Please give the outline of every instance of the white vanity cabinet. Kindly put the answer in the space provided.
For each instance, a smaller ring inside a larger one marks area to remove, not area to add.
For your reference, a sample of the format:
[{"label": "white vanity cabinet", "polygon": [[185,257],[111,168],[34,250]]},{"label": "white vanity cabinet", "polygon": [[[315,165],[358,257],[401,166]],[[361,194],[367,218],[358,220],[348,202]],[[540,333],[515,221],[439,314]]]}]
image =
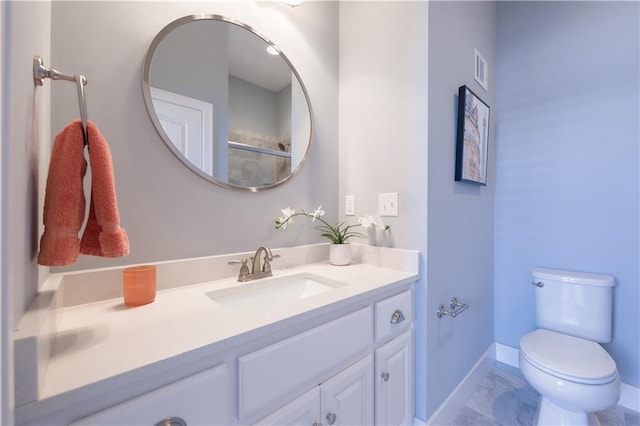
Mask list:
[{"label": "white vanity cabinet", "polygon": [[366,425],[373,424],[374,416],[373,356],[368,356],[362,360],[340,373],[321,385],[321,418],[319,423],[330,425]]},{"label": "white vanity cabinet", "polygon": [[317,384],[331,373],[365,355],[371,346],[373,339],[372,307],[366,307],[241,357],[238,360],[238,394],[239,420],[244,421],[253,416],[263,413],[275,404],[277,408],[291,399],[286,396],[299,394],[310,387]]},{"label": "white vanity cabinet", "polygon": [[407,330],[401,335],[376,350],[375,355],[375,416],[377,425],[409,425],[413,424],[414,408],[413,341],[412,330]]},{"label": "white vanity cabinet", "polygon": [[229,423],[228,402],[228,369],[226,365],[221,365],[162,387],[153,391],[99,412],[73,423],[74,426],[84,425],[125,426],[143,425],[150,426],[158,424],[176,426],[182,421],[184,425],[225,425]]},{"label": "white vanity cabinet", "polygon": [[399,294],[375,303],[376,332],[376,341],[380,343],[386,342],[375,350],[375,413],[376,425],[413,425],[414,409],[414,358],[413,331],[411,326],[413,321],[413,298],[411,290]]},{"label": "white vanity cabinet", "polygon": [[[409,290],[376,302],[374,306],[373,328],[375,337],[372,352],[364,358],[290,402],[256,423],[260,425],[303,425],[307,426],[330,425],[412,425],[414,416],[413,337],[413,293]],[[370,334],[367,321],[371,321],[370,310],[364,309],[292,338],[296,343],[303,339],[304,347],[312,347],[325,354],[314,361],[314,370],[327,368],[326,359],[344,358],[344,353],[353,353],[355,348],[362,348]],[[296,353],[289,341],[284,341],[251,355],[250,358],[263,358],[265,353],[282,352],[278,358],[290,359],[290,370],[295,372],[294,377],[306,376],[310,370],[303,360],[300,365],[303,371],[297,371],[295,364]],[[319,336],[323,334],[329,339],[319,346],[313,346],[310,339],[304,339],[305,335]],[[277,367],[281,362],[262,364],[260,369],[267,369],[271,372],[281,370],[266,367]],[[253,387],[256,396],[268,391]],[[242,419],[243,398],[241,392],[240,411]],[[275,388],[277,394],[282,386],[280,382]],[[312,373],[311,378],[318,374]]]},{"label": "white vanity cabinet", "polygon": [[[47,425],[148,425],[208,425],[243,426],[252,424],[269,425],[397,425],[413,423],[413,317],[414,307],[413,286],[419,275],[416,271],[361,263],[342,268],[324,262],[286,270],[280,274],[283,278],[305,274],[341,284],[321,293],[303,297],[296,302],[257,305],[253,308],[230,306],[207,296],[211,292],[237,288],[236,279],[197,283],[159,292],[154,303],[134,309],[115,309],[122,301],[114,299],[64,307],[56,314],[61,316],[56,331],[61,336],[77,336],[78,344],[49,360],[38,400],[16,407],[16,424],[20,426]],[[406,259],[418,260],[416,252],[404,257],[394,250],[388,254],[394,265],[404,265]],[[268,287],[277,285],[266,280],[258,284]],[[377,247],[369,257],[378,259],[379,251]],[[91,339],[82,340],[86,328]],[[75,282],[71,278],[67,285],[72,289]]]},{"label": "white vanity cabinet", "polygon": [[254,423],[258,425],[309,426],[322,424],[327,425],[373,425],[374,414],[373,357],[369,355],[327,381],[312,389],[270,415]]}]

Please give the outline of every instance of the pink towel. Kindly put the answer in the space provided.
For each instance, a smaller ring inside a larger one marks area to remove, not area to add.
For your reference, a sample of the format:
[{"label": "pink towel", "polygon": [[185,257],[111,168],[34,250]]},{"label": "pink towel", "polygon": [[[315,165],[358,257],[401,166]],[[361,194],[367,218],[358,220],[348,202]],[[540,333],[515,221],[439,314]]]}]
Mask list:
[{"label": "pink towel", "polygon": [[91,201],[87,223],[81,242],[80,251],[83,254],[106,257],[120,257],[128,255],[130,251],[128,238],[124,229],[120,227],[120,223],[116,197],[111,153],[106,141],[97,128],[93,123],[88,122],[88,140],[89,156],[91,167]]},{"label": "pink towel", "polygon": [[82,134],[82,127],[79,121],[74,121],[65,127],[55,138],[48,173],[45,198],[43,219],[45,227],[40,243],[40,251],[38,257],[38,264],[49,266],[61,266],[73,264],[77,259],[80,247],[78,233],[83,223],[85,211],[85,201],[82,184],[87,165],[83,153],[84,148]]},{"label": "pink towel", "polygon": [[38,263],[47,266],[63,266],[75,263],[79,253],[107,257],[119,257],[129,254],[129,242],[125,231],[119,226],[119,222],[111,156],[107,143],[93,123],[88,123],[88,141],[92,180],[89,215],[82,240],[78,240],[78,233],[84,220],[85,208],[85,200],[82,183],[86,170],[81,122],[76,120],[65,127],[55,139],[49,168],[45,198],[44,219],[45,229],[41,239]]}]

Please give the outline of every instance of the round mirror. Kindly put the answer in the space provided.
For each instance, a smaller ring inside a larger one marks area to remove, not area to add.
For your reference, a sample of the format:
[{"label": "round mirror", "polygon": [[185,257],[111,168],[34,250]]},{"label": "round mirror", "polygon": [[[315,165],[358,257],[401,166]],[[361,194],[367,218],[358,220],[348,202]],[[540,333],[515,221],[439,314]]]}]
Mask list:
[{"label": "round mirror", "polygon": [[253,192],[274,187],[288,180],[300,169],[309,152],[312,134],[311,109],[308,94],[296,70],[278,47],[249,26],[222,16],[202,14],[186,16],[171,23],[161,30],[151,44],[143,64],[143,94],[150,117],[161,138],[178,159],[201,177],[227,188]]}]

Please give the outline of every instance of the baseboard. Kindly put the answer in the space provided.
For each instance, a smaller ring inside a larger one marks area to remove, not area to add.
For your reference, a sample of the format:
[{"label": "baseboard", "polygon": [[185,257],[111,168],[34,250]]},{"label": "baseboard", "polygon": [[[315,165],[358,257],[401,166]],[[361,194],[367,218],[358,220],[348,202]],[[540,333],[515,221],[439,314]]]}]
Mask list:
[{"label": "baseboard", "polygon": [[[625,383],[621,383],[621,396],[618,405],[625,407],[625,408],[640,412],[640,388]],[[499,361],[517,368],[519,368],[518,362],[519,350],[515,348],[505,345],[499,343],[495,343],[495,360]]]},{"label": "baseboard", "polygon": [[427,424],[425,421],[417,417],[414,417],[413,426],[426,426]]},{"label": "baseboard", "polygon": [[493,363],[495,356],[495,344],[492,344],[471,369],[470,371],[461,381],[446,399],[438,408],[430,418],[425,422],[420,419],[416,418],[414,422],[415,426],[438,425],[448,425],[452,424],[455,417],[466,403],[476,388],[487,375]]}]

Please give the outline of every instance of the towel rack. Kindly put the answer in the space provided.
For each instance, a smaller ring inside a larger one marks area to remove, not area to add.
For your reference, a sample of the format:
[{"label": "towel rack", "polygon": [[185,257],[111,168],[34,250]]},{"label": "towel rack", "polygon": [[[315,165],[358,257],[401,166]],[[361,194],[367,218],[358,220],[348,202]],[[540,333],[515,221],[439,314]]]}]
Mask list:
[{"label": "towel rack", "polygon": [[53,80],[62,80],[74,82],[76,83],[81,120],[83,132],[83,141],[86,146],[88,142],[87,123],[87,111],[84,87],[87,83],[87,79],[81,74],[72,75],[60,72],[52,68],[45,67],[41,57],[37,56],[33,56],[33,71],[34,83],[39,86],[42,86],[44,78],[49,78]]}]

